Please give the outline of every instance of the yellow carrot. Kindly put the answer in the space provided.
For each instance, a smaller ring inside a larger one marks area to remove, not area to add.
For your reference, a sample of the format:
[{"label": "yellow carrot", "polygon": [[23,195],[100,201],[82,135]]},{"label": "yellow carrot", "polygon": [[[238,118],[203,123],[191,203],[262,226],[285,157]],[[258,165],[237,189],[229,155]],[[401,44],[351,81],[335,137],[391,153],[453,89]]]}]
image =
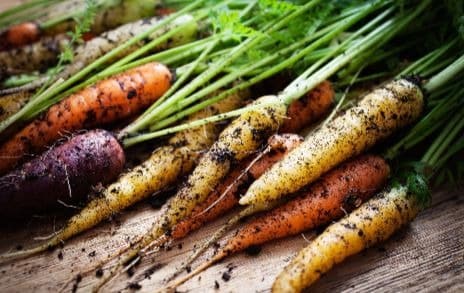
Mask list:
[{"label": "yellow carrot", "polygon": [[420,210],[420,205],[414,194],[409,193],[405,187],[398,187],[381,193],[364,204],[340,221],[330,226],[297,255],[292,261],[278,276],[273,285],[272,292],[299,292],[317,280],[320,276],[328,271],[336,264],[341,262],[348,257],[389,238],[393,233],[414,219]]},{"label": "yellow carrot", "polygon": [[412,123],[420,116],[423,106],[423,95],[420,87],[405,79],[401,79],[389,83],[373,91],[364,97],[358,104],[307,137],[305,141],[281,161],[275,165],[252,184],[245,195],[239,202],[243,205],[252,205],[259,209],[269,203],[296,191],[317,179],[324,173],[343,161],[363,152],[381,140],[387,137],[400,128]]}]

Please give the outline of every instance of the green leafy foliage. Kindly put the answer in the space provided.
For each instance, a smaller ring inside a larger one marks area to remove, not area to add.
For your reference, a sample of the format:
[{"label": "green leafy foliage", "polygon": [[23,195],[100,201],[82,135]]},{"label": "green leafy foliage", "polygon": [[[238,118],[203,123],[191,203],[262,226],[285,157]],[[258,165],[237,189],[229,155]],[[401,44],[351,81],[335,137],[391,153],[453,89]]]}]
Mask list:
[{"label": "green leafy foliage", "polygon": [[425,164],[418,162],[412,162],[408,161],[410,162],[403,163],[396,171],[392,181],[393,186],[406,186],[410,192],[416,196],[418,201],[421,205],[425,206],[429,204],[431,199],[431,192],[429,187],[429,183],[425,174],[427,169]]},{"label": "green leafy foliage", "polygon": [[280,15],[282,12],[287,13],[295,10],[299,7],[298,6],[289,2],[285,1],[271,0],[259,0],[258,2],[261,10],[263,10],[266,14],[270,16],[275,15]]},{"label": "green leafy foliage", "polygon": [[255,35],[259,32],[254,29],[243,24],[237,11],[222,10],[220,11],[211,11],[210,14],[212,26],[215,33],[226,33],[230,35],[233,39],[240,40],[245,37],[250,37]]},{"label": "green leafy foliage", "polygon": [[90,30],[97,12],[97,5],[96,0],[85,0],[86,9],[81,17],[75,17],[74,20],[76,24],[74,31],[68,33],[70,40],[69,44],[65,47],[60,56],[60,64],[65,63],[70,63],[73,61],[74,53],[72,48],[75,44],[79,44],[83,42],[82,38],[84,34]]}]

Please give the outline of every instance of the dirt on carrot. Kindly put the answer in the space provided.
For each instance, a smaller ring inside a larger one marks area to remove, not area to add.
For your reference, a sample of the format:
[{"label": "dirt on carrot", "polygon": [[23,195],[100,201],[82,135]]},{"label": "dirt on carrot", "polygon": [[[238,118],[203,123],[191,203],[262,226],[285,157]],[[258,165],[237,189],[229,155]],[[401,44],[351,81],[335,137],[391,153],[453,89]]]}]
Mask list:
[{"label": "dirt on carrot", "polygon": [[155,101],[170,87],[172,76],[168,68],[158,63],[149,63],[107,79],[101,81],[70,96],[52,107],[45,113],[25,127],[0,147],[0,174],[3,174],[14,167],[25,155],[38,153],[44,150],[46,146],[51,144],[58,139],[65,133],[105,125],[135,115]]}]

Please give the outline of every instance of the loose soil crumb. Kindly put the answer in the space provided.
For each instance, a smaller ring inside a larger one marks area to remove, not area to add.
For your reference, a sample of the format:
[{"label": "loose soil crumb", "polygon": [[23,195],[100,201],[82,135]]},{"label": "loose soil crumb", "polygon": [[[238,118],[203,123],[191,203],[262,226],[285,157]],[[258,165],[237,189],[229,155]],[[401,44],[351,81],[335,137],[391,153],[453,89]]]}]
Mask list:
[{"label": "loose soil crumb", "polygon": [[165,265],[161,263],[157,263],[159,264],[156,264],[151,267],[144,272],[144,278],[146,279],[150,279],[152,274],[163,267]]},{"label": "loose soil crumb", "polygon": [[231,279],[231,275],[227,272],[224,272],[222,276],[222,279],[226,282],[227,282]]},{"label": "loose soil crumb", "polygon": [[77,291],[79,283],[82,281],[82,277],[79,273],[76,277],[75,283],[73,284],[72,291],[74,293]]},{"label": "loose soil crumb", "polygon": [[140,284],[136,283],[129,283],[128,288],[132,290],[139,290],[143,287]]},{"label": "loose soil crumb", "polygon": [[244,251],[250,256],[255,256],[259,255],[261,251],[261,247],[259,246],[253,245],[249,247]]},{"label": "loose soil crumb", "polygon": [[97,278],[101,278],[103,276],[103,272],[104,273],[102,268],[99,268],[97,269],[95,274]]}]

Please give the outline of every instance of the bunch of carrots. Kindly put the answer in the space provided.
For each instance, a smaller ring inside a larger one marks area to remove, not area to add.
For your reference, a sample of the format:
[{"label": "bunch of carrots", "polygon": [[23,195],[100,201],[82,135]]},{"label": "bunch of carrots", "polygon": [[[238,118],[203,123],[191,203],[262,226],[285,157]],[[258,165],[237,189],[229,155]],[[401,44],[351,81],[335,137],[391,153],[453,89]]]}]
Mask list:
[{"label": "bunch of carrots", "polygon": [[[462,82],[455,80],[464,68],[462,38],[452,22],[442,16],[449,6],[443,4],[431,11],[432,0],[406,4],[377,0],[368,3],[329,1],[228,0],[165,1],[161,7],[154,1],[69,0],[64,2],[34,0],[0,14],[2,49],[0,53],[2,89],[0,99],[0,218],[25,218],[61,207],[85,203],[84,208],[68,220],[62,229],[41,245],[29,249],[1,254],[0,261],[6,262],[44,252],[89,229],[138,202],[171,187],[177,190],[162,208],[149,231],[107,258],[117,262],[96,284],[94,292],[111,285],[111,280],[169,242],[185,237],[195,230],[234,209],[238,211],[191,255],[166,283],[164,289],[173,289],[222,259],[251,247],[333,223],[296,256],[277,278],[272,288],[273,292],[299,292],[347,257],[388,238],[399,228],[413,220],[430,199],[428,180],[463,148]],[[436,133],[440,133],[419,162],[427,168],[402,170],[393,163]],[[242,220],[248,220],[210,260],[176,279],[206,249]],[[166,136],[147,159],[131,169],[125,168],[126,154],[133,145]],[[424,36],[405,42],[421,29],[421,23],[437,22],[444,30],[436,33],[444,42],[410,54],[411,49],[424,40]],[[354,99],[351,94],[358,84],[372,88]],[[391,69],[391,62],[398,54],[410,60]],[[70,14],[58,17],[50,7],[61,9],[77,8]],[[259,86],[266,88],[265,96],[257,98],[253,90]],[[292,73],[292,78],[285,78],[284,71]],[[279,78],[283,84],[271,84]]]}]

